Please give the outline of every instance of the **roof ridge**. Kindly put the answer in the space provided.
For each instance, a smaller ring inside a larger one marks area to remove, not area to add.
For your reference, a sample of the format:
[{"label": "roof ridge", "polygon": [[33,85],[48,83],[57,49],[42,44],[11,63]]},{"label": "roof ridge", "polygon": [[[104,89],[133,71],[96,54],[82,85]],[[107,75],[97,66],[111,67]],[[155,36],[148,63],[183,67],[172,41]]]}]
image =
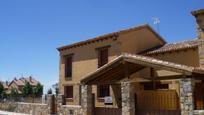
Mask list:
[{"label": "roof ridge", "polygon": [[125,29],[123,29],[113,32],[106,34],[100,35],[96,37],[81,41],[71,44],[67,45],[57,48],[59,52],[60,51],[66,49],[67,49],[79,46],[84,45],[98,41],[102,41],[103,40],[112,38],[113,39],[119,35],[117,34],[120,34],[124,32],[126,32],[138,30],[144,28],[150,29],[148,30],[151,31],[156,37],[157,35],[157,39],[158,39],[164,43],[166,43],[166,41],[153,29],[150,25],[146,24],[141,24],[143,25],[139,25]]},{"label": "roof ridge", "polygon": [[188,40],[179,41],[170,43],[165,44],[165,45],[174,44],[172,45],[176,44],[185,43],[191,41],[198,41],[200,39],[195,38],[194,39]]}]

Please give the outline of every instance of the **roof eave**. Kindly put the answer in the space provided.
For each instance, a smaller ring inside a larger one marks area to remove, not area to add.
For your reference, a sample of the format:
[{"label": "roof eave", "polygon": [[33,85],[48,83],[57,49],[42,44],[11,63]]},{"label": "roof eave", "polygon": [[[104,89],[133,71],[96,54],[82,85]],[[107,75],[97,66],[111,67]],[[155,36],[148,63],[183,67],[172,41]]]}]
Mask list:
[{"label": "roof eave", "polygon": [[117,36],[122,33],[126,32],[133,31],[140,29],[146,28],[152,32],[156,37],[157,35],[157,38],[163,43],[161,44],[165,44],[168,43],[164,40],[165,39],[161,37],[152,27],[147,24],[142,24],[144,25],[137,26],[132,28],[126,29],[111,33],[99,36],[94,38],[79,42],[73,44],[67,45],[57,48],[58,51],[62,51],[62,50],[71,48],[87,44],[97,41],[100,41],[107,38],[108,39],[113,38]]}]

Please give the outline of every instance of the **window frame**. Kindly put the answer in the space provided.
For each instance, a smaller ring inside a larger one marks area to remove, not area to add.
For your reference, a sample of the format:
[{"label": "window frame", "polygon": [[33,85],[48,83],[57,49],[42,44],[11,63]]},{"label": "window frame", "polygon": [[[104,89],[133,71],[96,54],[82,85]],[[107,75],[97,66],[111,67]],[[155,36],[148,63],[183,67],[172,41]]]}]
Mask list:
[{"label": "window frame", "polygon": [[[70,85],[68,86],[64,86],[64,94],[66,99],[73,100],[74,96],[74,86]],[[66,94],[68,94],[71,89],[71,92],[73,93],[69,94],[72,96],[68,97],[69,95]],[[70,88],[69,90],[67,89]]]},{"label": "window frame", "polygon": [[[98,68],[99,68],[108,63],[109,61],[109,50],[111,46],[109,45],[105,46],[96,48],[97,52],[98,60]],[[105,51],[103,50],[107,50],[107,58],[106,56],[107,60],[104,64],[102,61],[102,56],[101,55],[102,51]],[[103,63],[103,64],[102,65],[102,63]]]},{"label": "window frame", "polygon": [[[73,68],[73,54],[69,54],[69,55],[64,56],[64,65],[65,63],[64,71],[64,75],[66,80],[72,80]],[[70,63],[70,67],[68,67],[68,63]],[[68,58],[70,58],[70,61],[69,59],[70,62],[68,62]]]}]

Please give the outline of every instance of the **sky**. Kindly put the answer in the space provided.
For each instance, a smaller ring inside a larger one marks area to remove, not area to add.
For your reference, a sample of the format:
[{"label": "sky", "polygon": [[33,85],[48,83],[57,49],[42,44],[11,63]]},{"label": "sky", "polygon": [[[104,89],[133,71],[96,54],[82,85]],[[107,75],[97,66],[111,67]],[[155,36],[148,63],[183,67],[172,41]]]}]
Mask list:
[{"label": "sky", "polygon": [[[0,0],[0,80],[11,80],[15,77],[19,78],[23,76],[25,77],[31,75],[36,79],[43,83],[45,87],[45,91],[58,81],[59,77],[59,54],[56,48],[65,45],[95,37],[101,35],[144,24],[148,24],[154,28],[164,38],[169,42],[177,42],[196,38],[196,26],[195,19],[190,12],[199,9],[204,8],[204,0]],[[156,17],[160,19],[159,25],[153,24],[152,17]]]}]

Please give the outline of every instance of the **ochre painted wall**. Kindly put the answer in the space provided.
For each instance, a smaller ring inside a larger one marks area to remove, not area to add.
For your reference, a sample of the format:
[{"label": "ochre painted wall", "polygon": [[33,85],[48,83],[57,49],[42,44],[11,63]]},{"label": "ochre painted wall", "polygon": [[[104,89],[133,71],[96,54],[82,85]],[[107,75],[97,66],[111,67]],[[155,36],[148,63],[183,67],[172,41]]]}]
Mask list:
[{"label": "ochre painted wall", "polygon": [[149,55],[152,57],[163,60],[172,62],[181,64],[185,65],[194,66],[199,66],[199,59],[198,50],[197,48],[195,49],[191,49],[180,51],[176,51],[167,53],[163,53],[155,55]]},{"label": "ochre painted wall", "polygon": [[198,35],[200,38],[204,39],[204,14],[199,14],[196,18],[196,19],[198,26]]},{"label": "ochre painted wall", "polygon": [[121,44],[122,53],[132,53],[134,54],[142,52],[148,49],[150,49],[160,45],[163,44],[162,41],[157,38],[157,36],[156,36],[150,31],[148,31],[144,29],[140,29],[140,30],[127,33],[121,34],[119,38],[119,40]]},{"label": "ochre painted wall", "polygon": [[[138,53],[147,49],[163,44],[163,42],[159,39],[148,29],[139,29],[141,30],[137,30],[123,33],[119,34],[117,40],[110,39],[93,43],[74,48],[69,49],[61,51],[60,54],[60,76],[59,80],[60,86],[60,93],[64,95],[64,86],[66,86],[70,85],[74,86],[74,99],[71,101],[67,101],[67,104],[80,104],[80,93],[79,95],[80,89],[80,80],[90,73],[95,71],[98,67],[98,63],[97,52],[96,48],[103,47],[109,45],[110,45],[109,52],[109,61],[113,60],[115,58],[123,53]],[[72,80],[66,80],[65,77],[65,71],[64,56],[68,55],[73,53],[73,57]],[[97,101],[99,100],[96,100],[96,105],[101,106],[104,104]],[[93,93],[97,94],[96,91],[96,87],[93,87]],[[113,95],[112,88],[110,87],[111,91],[112,96]]]}]

